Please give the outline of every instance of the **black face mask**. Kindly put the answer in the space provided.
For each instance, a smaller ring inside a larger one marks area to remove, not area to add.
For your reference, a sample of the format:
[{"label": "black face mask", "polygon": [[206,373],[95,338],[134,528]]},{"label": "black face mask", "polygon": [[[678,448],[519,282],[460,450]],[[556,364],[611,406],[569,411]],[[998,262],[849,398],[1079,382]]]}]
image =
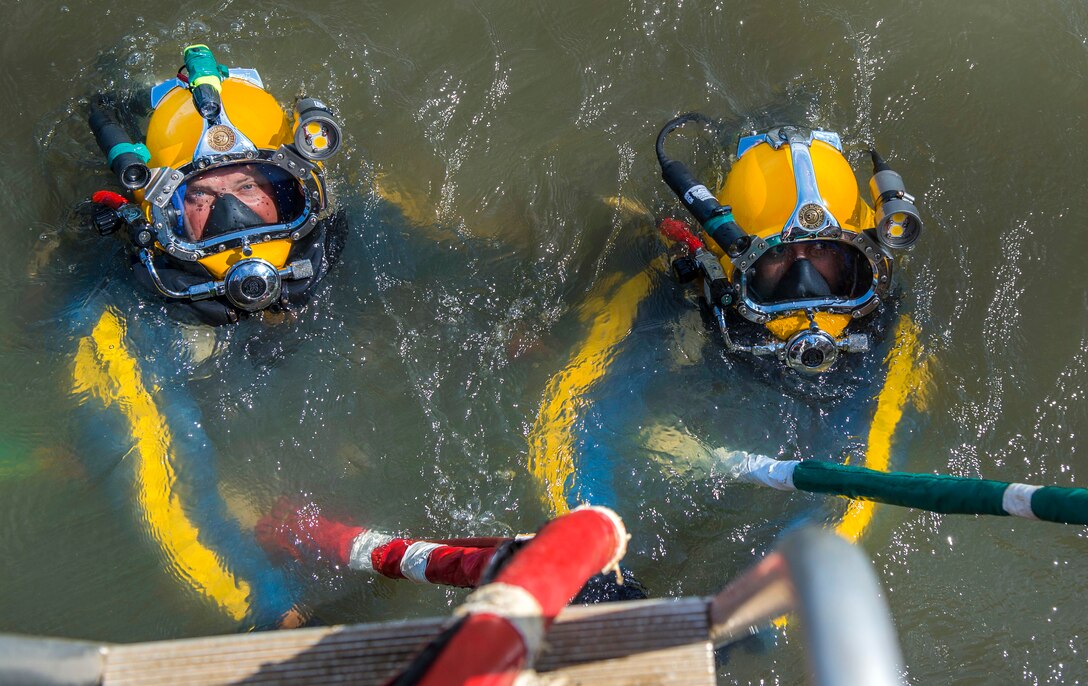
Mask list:
[{"label": "black face mask", "polygon": [[248,206],[231,194],[226,194],[217,198],[206,222],[204,233],[204,238],[212,237],[261,225],[266,223]]},{"label": "black face mask", "polygon": [[829,297],[833,295],[830,286],[824,278],[808,259],[797,259],[789,268],[778,283],[772,296],[775,301],[789,301],[812,298]]}]

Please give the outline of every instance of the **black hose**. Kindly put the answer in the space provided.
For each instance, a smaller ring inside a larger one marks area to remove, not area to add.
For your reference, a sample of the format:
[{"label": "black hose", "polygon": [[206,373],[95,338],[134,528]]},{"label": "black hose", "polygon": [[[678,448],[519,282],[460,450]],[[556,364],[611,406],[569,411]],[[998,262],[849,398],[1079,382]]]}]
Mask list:
[{"label": "black hose", "polygon": [[670,120],[659,132],[656,143],[656,152],[662,172],[662,178],[684,206],[719,245],[731,255],[738,254],[745,249],[750,239],[733,219],[731,208],[721,205],[714,196],[691,172],[683,163],[669,158],[664,148],[667,137],[676,129],[692,121],[699,122],[710,128],[718,128],[718,123],[706,116],[698,113],[687,113]]},{"label": "black hose", "polygon": [[873,164],[873,173],[874,175],[882,171],[890,170],[890,167],[878,152],[874,149],[869,151]]},{"label": "black hose", "polygon": [[660,166],[664,166],[670,160],[667,156],[664,150],[664,145],[667,138],[674,130],[681,127],[690,122],[695,121],[703,123],[709,128],[718,128],[718,122],[702,114],[693,112],[689,112],[681,115],[669,121],[661,130],[658,135],[656,143],[656,151]]}]

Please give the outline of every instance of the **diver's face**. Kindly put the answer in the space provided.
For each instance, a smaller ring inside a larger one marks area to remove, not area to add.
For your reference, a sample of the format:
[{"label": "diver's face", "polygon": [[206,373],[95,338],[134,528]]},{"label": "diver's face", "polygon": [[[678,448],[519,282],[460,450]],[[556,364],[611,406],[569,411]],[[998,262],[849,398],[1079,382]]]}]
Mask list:
[{"label": "diver's face", "polygon": [[218,198],[228,194],[232,195],[248,207],[265,223],[275,223],[278,213],[272,186],[259,171],[246,167],[227,167],[208,171],[188,184],[184,199],[184,213],[186,232],[190,241],[198,241],[202,239],[208,219]]},{"label": "diver's face", "polygon": [[783,277],[798,260],[807,259],[824,280],[833,293],[840,293],[845,278],[846,260],[843,249],[832,242],[820,240],[777,245],[766,252],[755,265],[755,280],[759,285],[762,292],[769,294],[775,292]]}]

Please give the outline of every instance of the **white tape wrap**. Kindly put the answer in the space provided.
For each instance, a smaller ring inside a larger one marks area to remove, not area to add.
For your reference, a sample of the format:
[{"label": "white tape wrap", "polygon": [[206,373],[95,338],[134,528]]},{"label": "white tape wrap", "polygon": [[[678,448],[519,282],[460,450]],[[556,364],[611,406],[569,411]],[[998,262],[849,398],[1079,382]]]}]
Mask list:
[{"label": "white tape wrap", "polygon": [[1031,499],[1033,494],[1042,487],[1019,483],[1011,483],[1005,490],[1002,497],[1002,508],[1010,515],[1033,519],[1038,519],[1031,509]]},{"label": "white tape wrap", "polygon": [[492,614],[506,619],[518,632],[525,646],[531,664],[535,659],[543,643],[544,629],[541,606],[531,594],[521,587],[502,583],[492,583],[480,588],[469,595],[465,603],[455,610],[455,616],[474,614]]},{"label": "white tape wrap", "polygon": [[347,566],[351,569],[374,572],[371,556],[372,552],[377,548],[388,543],[393,540],[392,536],[380,532],[367,530],[358,535],[353,542]]},{"label": "white tape wrap", "polygon": [[745,453],[735,477],[740,480],[762,485],[779,490],[791,491],[796,490],[793,480],[793,473],[799,461],[782,461],[758,454]]},{"label": "white tape wrap", "polygon": [[425,574],[431,551],[444,546],[440,544],[429,542],[415,542],[407,548],[400,563],[400,571],[409,580],[416,583],[430,583]]}]

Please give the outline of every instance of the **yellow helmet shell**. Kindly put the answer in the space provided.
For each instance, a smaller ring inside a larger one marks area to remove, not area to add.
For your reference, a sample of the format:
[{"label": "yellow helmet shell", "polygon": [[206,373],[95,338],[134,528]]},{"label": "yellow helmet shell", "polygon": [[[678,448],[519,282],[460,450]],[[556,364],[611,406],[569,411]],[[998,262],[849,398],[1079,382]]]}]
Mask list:
[{"label": "yellow helmet shell", "polygon": [[[735,221],[746,233],[769,243],[776,242],[797,209],[798,195],[793,156],[789,145],[774,146],[766,142],[759,142],[745,149],[733,165],[717,195],[719,202],[731,206]],[[865,253],[868,248],[873,248],[866,256],[877,275],[873,289],[883,293],[891,263],[861,232],[874,225],[874,211],[862,197],[852,168],[838,148],[824,140],[813,138],[807,147],[821,201],[847,236],[854,236],[863,243],[854,247]],[[800,311],[788,310],[747,317],[764,324],[773,337],[783,341],[811,325],[808,316]],[[840,311],[816,313],[818,327],[834,337],[840,336],[854,315],[869,310],[867,306],[853,313]],[[741,278],[743,263],[737,270],[726,256],[722,261],[730,281],[736,283]],[[875,307],[877,300],[871,298],[868,305]]]},{"label": "yellow helmet shell", "polygon": [[[146,145],[151,155],[149,166],[178,168],[191,162],[204,130],[204,121],[193,104],[191,93],[186,88],[177,87],[168,92],[153,112],[148,127]],[[224,110],[235,128],[259,149],[276,149],[293,141],[293,126],[281,106],[271,94],[250,82],[236,78],[223,79],[221,95]]]},{"label": "yellow helmet shell", "polygon": [[[718,194],[719,203],[731,206],[736,222],[748,233],[764,239],[778,234],[795,209],[797,200],[792,159],[788,145],[775,149],[769,144],[759,144],[746,151],[734,164]],[[820,193],[828,208],[845,229],[857,232],[873,225],[873,211],[861,196],[853,171],[845,157],[834,146],[816,139],[809,148]]]}]

